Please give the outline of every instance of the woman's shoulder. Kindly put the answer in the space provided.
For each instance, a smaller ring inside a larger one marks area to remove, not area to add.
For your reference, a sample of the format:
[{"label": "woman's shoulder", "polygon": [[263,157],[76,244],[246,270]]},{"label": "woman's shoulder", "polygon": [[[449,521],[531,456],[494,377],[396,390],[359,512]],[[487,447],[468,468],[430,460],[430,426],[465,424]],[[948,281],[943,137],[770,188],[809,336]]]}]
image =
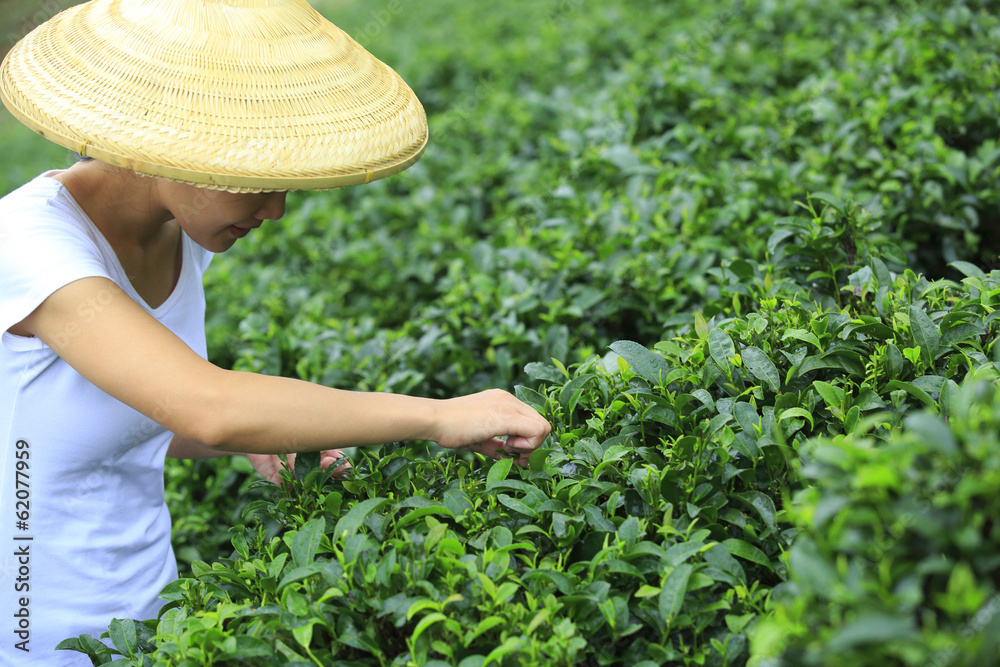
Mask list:
[{"label": "woman's shoulder", "polygon": [[93,234],[86,214],[75,201],[61,182],[51,177],[55,172],[46,172],[0,198],[0,242],[10,242],[38,235],[48,236],[60,233],[80,239],[93,240]]},{"label": "woman's shoulder", "polygon": [[0,198],[0,205],[10,205],[19,203],[26,200],[35,200],[39,198],[50,198],[58,195],[61,189],[62,183],[54,178],[62,170],[49,170],[39,175]]},{"label": "woman's shoulder", "polygon": [[72,198],[61,182],[51,177],[59,171],[51,171],[42,174],[0,198],[0,225],[5,224],[21,227],[25,217],[40,218],[60,217],[78,219],[82,214],[82,210],[75,206]]},{"label": "woman's shoulder", "polygon": [[100,241],[98,233],[83,211],[60,182],[48,177],[48,171],[0,199],[0,265],[0,282],[10,282],[13,272],[28,276],[37,270],[62,271],[81,264],[86,264],[91,272],[98,265],[104,268],[100,275],[107,274],[109,254]]}]

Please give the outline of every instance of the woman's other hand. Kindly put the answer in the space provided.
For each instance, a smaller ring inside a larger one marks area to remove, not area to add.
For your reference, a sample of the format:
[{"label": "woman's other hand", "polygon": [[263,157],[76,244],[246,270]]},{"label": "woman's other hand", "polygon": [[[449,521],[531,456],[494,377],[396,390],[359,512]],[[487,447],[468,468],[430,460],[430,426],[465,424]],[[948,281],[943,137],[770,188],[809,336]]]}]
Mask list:
[{"label": "woman's other hand", "polygon": [[[281,480],[281,471],[286,467],[279,455],[261,454],[247,454],[247,457],[256,471],[265,479],[280,486]],[[330,465],[339,460],[340,464],[334,469],[332,476],[338,478],[344,478],[351,467],[351,463],[345,459],[342,451],[337,448],[321,452],[320,464],[323,469],[327,469]],[[288,466],[294,470],[295,453],[291,453],[287,455]]]}]

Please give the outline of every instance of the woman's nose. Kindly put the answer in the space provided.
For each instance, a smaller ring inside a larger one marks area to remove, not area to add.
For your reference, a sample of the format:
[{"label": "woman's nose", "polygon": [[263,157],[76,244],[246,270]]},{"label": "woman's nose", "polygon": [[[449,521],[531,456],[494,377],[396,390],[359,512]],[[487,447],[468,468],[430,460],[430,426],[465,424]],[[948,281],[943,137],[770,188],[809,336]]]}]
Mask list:
[{"label": "woman's nose", "polygon": [[282,218],[285,212],[287,192],[286,191],[268,193],[263,204],[253,216],[259,220],[278,220]]}]

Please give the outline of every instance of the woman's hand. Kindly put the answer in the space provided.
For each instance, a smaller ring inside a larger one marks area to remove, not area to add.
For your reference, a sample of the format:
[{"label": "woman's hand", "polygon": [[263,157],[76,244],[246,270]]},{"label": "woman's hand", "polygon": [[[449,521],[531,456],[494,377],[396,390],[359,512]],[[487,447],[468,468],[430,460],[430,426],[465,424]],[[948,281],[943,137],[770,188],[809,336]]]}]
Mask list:
[{"label": "woman's hand", "polygon": [[[265,479],[276,484],[281,484],[281,471],[286,467],[278,455],[262,454],[247,454],[247,457],[256,471]],[[337,448],[321,452],[320,464],[322,468],[326,469],[337,460],[342,460],[341,464],[335,469],[332,475],[337,478],[343,478],[351,467],[350,461],[344,460],[343,452]],[[289,453],[287,457],[288,465],[294,470],[295,453]]]},{"label": "woman's hand", "polygon": [[429,438],[443,447],[459,451],[473,451],[498,459],[516,455],[518,465],[525,465],[529,455],[538,448],[551,431],[551,426],[538,412],[509,393],[498,388],[471,395],[440,401],[435,420],[435,429]]}]

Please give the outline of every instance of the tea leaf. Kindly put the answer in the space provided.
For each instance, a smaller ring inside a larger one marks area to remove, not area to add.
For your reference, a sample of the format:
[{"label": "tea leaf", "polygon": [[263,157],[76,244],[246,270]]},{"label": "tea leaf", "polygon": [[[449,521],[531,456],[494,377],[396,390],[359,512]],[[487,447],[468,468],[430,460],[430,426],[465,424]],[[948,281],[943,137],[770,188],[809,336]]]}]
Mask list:
[{"label": "tea leaf", "polygon": [[780,413],[777,418],[779,422],[787,419],[799,417],[808,421],[811,429],[814,428],[814,423],[812,414],[804,409],[795,407],[797,408],[788,408]]},{"label": "tea leaf", "polygon": [[953,267],[967,277],[972,277],[981,279],[985,279],[986,277],[985,273],[978,267],[968,262],[962,261],[953,261],[948,264]]},{"label": "tea leaf", "polygon": [[774,254],[778,246],[784,241],[793,236],[794,236],[795,232],[789,229],[777,229],[770,234],[767,243],[767,252],[772,255]]},{"label": "tea leaf", "polygon": [[333,533],[336,538],[343,536],[350,536],[357,532],[367,516],[388,504],[390,500],[383,498],[372,498],[360,502],[350,509],[348,513],[338,521]]},{"label": "tea leaf", "polygon": [[559,395],[559,401],[566,415],[571,415],[575,410],[577,405],[587,388],[587,385],[597,378],[591,374],[586,374],[572,379],[564,385]]},{"label": "tea leaf", "polygon": [[846,206],[844,202],[839,198],[828,193],[820,192],[809,194],[809,199],[814,199],[819,201],[834,209],[839,214],[844,214]]},{"label": "tea leaf", "polygon": [[321,563],[312,562],[305,565],[299,566],[284,574],[278,585],[278,590],[282,589],[289,584],[302,580],[324,571],[325,565]]},{"label": "tea leaf", "polygon": [[912,619],[904,616],[890,616],[870,613],[866,613],[855,620],[844,624],[843,628],[834,636],[830,640],[830,651],[842,651],[853,646],[864,646],[872,644],[878,644],[888,641],[913,641],[917,635]]},{"label": "tea leaf", "polygon": [[56,648],[58,650],[72,650],[87,654],[96,658],[101,657],[100,661],[94,660],[95,664],[103,664],[111,662],[111,658],[110,651],[107,646],[89,634],[82,634],[79,637],[65,640],[59,643]]},{"label": "tea leaf", "polygon": [[916,386],[910,383],[902,382],[897,380],[893,380],[886,385],[886,391],[900,390],[909,394],[921,402],[928,407],[934,407],[936,402],[923,390]]},{"label": "tea leaf", "polygon": [[138,648],[135,622],[132,620],[113,619],[110,623],[109,628],[109,634],[115,649],[124,655],[130,657],[134,656]]},{"label": "tea leaf", "polygon": [[487,474],[487,490],[491,489],[499,482],[506,479],[513,465],[513,460],[508,458],[498,460],[492,463]]},{"label": "tea leaf", "polygon": [[673,566],[677,566],[685,562],[692,556],[707,548],[707,544],[698,540],[693,542],[682,542],[674,545],[667,549],[665,557],[668,565]]},{"label": "tea leaf", "polygon": [[498,616],[488,616],[480,621],[475,628],[466,633],[463,639],[464,645],[468,647],[476,638],[494,628],[505,623],[504,617]]},{"label": "tea leaf", "polygon": [[290,544],[293,562],[298,568],[312,563],[314,559],[326,527],[325,519],[321,517],[316,517],[305,524],[292,536]]},{"label": "tea leaf", "polygon": [[736,354],[735,346],[730,336],[720,328],[716,327],[709,334],[709,350],[712,358],[720,368],[724,370],[732,368],[732,359]]},{"label": "tea leaf", "polygon": [[181,609],[172,608],[164,611],[159,620],[157,628],[157,634],[161,636],[176,636],[182,633],[185,624],[184,622],[187,616]]},{"label": "tea leaf", "polygon": [[729,538],[720,543],[733,555],[745,559],[762,566],[770,570],[772,569],[770,561],[760,549],[750,544],[745,541],[733,538]]},{"label": "tea leaf", "polygon": [[732,496],[739,499],[754,509],[764,522],[768,529],[772,532],[776,531],[776,513],[773,501],[771,498],[757,491],[747,491],[749,492],[735,493]]},{"label": "tea leaf", "polygon": [[609,347],[627,361],[632,369],[639,375],[655,386],[662,383],[670,373],[670,367],[662,357],[639,344],[629,340],[622,340],[611,344]]},{"label": "tea leaf", "polygon": [[812,384],[817,391],[833,414],[839,414],[845,402],[846,394],[844,390],[829,383],[817,380]]},{"label": "tea leaf", "polygon": [[801,329],[790,329],[785,331],[782,337],[782,340],[794,339],[809,343],[821,352],[825,350],[824,349],[819,339],[814,333]]},{"label": "tea leaf", "polygon": [[535,390],[522,385],[515,385],[515,396],[522,401],[541,411],[545,411],[546,402],[546,398],[541,394]]},{"label": "tea leaf", "polygon": [[638,539],[639,533],[639,526],[637,518],[633,516],[628,518],[617,528],[618,539],[626,545],[631,545]]},{"label": "tea leaf", "polygon": [[891,285],[892,279],[888,269],[883,261],[877,257],[873,257],[871,260],[871,265],[875,275],[878,286],[883,287],[887,287]]},{"label": "tea leaf", "polygon": [[298,644],[307,649],[310,647],[313,631],[313,626],[320,622],[316,619],[309,619],[305,624],[293,629],[292,632],[293,636]]},{"label": "tea leaf", "polygon": [[703,340],[707,338],[708,334],[708,329],[706,320],[700,311],[694,313],[694,325],[695,331],[698,337]]},{"label": "tea leaf", "polygon": [[533,509],[529,507],[522,502],[505,494],[498,494],[497,499],[500,503],[511,509],[517,513],[536,519],[539,518],[539,514]]},{"label": "tea leaf", "polygon": [[947,416],[952,416],[955,406],[956,398],[959,394],[959,386],[952,380],[948,379],[942,386],[940,396],[941,409],[943,414]]},{"label": "tea leaf", "polygon": [[412,641],[415,645],[420,636],[431,626],[437,623],[448,620],[444,613],[436,612],[422,618],[415,628],[411,638]]},{"label": "tea leaf", "polygon": [[744,364],[751,374],[759,380],[765,383],[772,391],[777,392],[780,386],[780,377],[777,369],[774,364],[763,351],[756,347],[750,346],[743,350],[742,357]]},{"label": "tea leaf", "polygon": [[556,384],[563,382],[565,378],[558,369],[548,364],[537,362],[533,362],[526,365],[524,368],[525,373],[533,379],[545,381]]},{"label": "tea leaf", "polygon": [[912,306],[909,309],[910,324],[915,343],[924,351],[927,363],[931,365],[938,356],[940,336],[937,325],[932,321],[922,309]]},{"label": "tea leaf", "polygon": [[753,406],[744,401],[739,401],[733,405],[733,415],[740,426],[748,435],[753,436],[756,440],[756,431],[760,425],[760,418]]},{"label": "tea leaf", "polygon": [[682,608],[687,590],[689,580],[694,570],[692,566],[685,563],[673,569],[667,577],[660,592],[658,603],[658,607],[661,619],[669,625]]},{"label": "tea leaf", "polygon": [[396,524],[396,528],[403,528],[418,521],[425,516],[434,515],[442,515],[454,519],[455,515],[450,508],[444,505],[432,505],[432,506],[416,508],[409,512],[403,517],[398,520]]}]

